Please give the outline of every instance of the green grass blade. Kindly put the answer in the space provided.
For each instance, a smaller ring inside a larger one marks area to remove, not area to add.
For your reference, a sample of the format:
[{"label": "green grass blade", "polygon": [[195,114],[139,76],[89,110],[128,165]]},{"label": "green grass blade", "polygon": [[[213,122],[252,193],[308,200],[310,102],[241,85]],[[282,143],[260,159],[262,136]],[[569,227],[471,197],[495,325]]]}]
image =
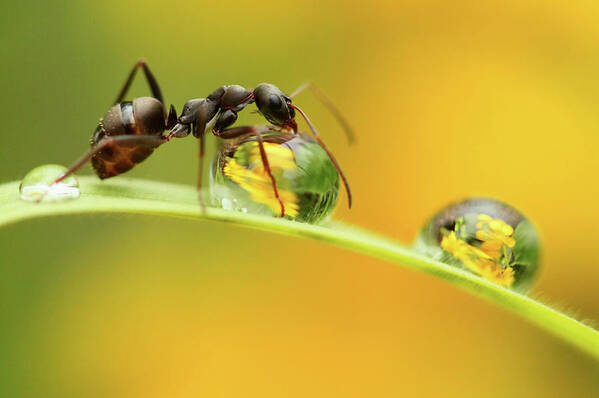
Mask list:
[{"label": "green grass blade", "polygon": [[599,332],[592,328],[560,312],[521,294],[503,288],[467,272],[427,258],[407,247],[389,239],[358,228],[338,224],[323,226],[304,224],[280,219],[209,208],[203,215],[198,204],[194,187],[122,178],[113,182],[101,182],[92,177],[81,177],[82,195],[79,199],[67,202],[47,204],[26,203],[18,199],[18,182],[0,185],[0,227],[23,220],[48,216],[88,213],[123,213],[157,215],[193,219],[200,219],[224,222],[275,233],[308,238],[328,243],[373,257],[382,259],[436,276],[519,315],[552,334],[588,353],[599,360]]}]

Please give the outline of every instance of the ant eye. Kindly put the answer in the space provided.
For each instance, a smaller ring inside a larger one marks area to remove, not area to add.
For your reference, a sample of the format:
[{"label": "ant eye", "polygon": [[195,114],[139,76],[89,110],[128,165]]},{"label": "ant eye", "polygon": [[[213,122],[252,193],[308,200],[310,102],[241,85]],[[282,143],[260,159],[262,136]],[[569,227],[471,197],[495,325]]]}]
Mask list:
[{"label": "ant eye", "polygon": [[281,98],[278,96],[274,94],[270,94],[268,98],[269,108],[274,109],[281,109],[283,104]]},{"label": "ant eye", "polygon": [[289,122],[290,118],[291,110],[288,106],[288,100],[284,93],[274,86],[267,84],[259,84],[254,90],[255,103],[262,115],[271,123],[278,126],[284,126]]}]

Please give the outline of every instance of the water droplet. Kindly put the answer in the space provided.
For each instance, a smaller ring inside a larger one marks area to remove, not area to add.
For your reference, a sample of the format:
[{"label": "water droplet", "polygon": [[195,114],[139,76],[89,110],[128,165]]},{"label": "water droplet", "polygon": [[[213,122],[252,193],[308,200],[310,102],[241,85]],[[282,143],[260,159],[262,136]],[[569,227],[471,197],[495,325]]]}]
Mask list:
[{"label": "water droplet", "polygon": [[[336,204],[339,187],[339,177],[334,166],[322,148],[314,140],[303,134],[270,133],[263,135],[266,151],[272,173],[275,178],[278,192],[284,206],[286,218],[309,223],[320,222],[330,215]],[[273,216],[279,216],[281,211],[280,202],[276,199],[269,177],[262,164],[259,147],[254,136],[227,142],[216,156],[211,168],[210,189],[213,205],[237,211]]]},{"label": "water droplet", "polygon": [[44,165],[35,168],[28,173],[22,180],[19,188],[20,194],[20,198],[25,201],[36,202],[54,202],[79,198],[80,193],[79,184],[74,174],[70,176],[56,185],[52,183],[63,174],[68,168],[58,165]]},{"label": "water droplet", "polygon": [[539,254],[539,241],[535,228],[522,214],[512,207],[496,200],[485,198],[473,198],[452,204],[442,210],[429,221],[422,229],[414,244],[416,249],[435,259],[457,267],[461,267],[497,284],[523,292],[529,289],[537,273]]}]

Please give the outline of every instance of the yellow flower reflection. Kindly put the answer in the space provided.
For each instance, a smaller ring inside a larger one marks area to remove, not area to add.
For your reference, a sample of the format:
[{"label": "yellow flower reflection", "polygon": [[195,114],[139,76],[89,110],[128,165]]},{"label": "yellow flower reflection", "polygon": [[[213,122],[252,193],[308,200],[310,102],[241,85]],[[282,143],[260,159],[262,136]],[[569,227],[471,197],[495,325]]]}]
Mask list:
[{"label": "yellow flower reflection", "polygon": [[[275,213],[280,213],[280,206],[279,202],[275,196],[271,181],[263,166],[258,143],[254,142],[250,152],[248,169],[241,165],[234,159],[230,159],[225,165],[222,173],[249,193],[252,200],[267,205]],[[264,148],[268,158],[271,171],[274,176],[280,175],[284,171],[293,171],[297,169],[293,152],[288,148],[277,144],[265,142]],[[299,208],[298,197],[294,192],[278,187],[279,196],[285,208],[285,215],[292,217],[297,217]]]},{"label": "yellow flower reflection", "polygon": [[513,228],[502,220],[493,218],[484,214],[478,214],[475,237],[482,242],[481,247],[476,247],[457,237],[454,230],[442,238],[441,245],[442,249],[451,254],[469,269],[484,278],[506,287],[511,286],[515,280],[513,268],[507,265],[510,259],[511,251],[516,242],[512,236],[514,232]]},{"label": "yellow flower reflection", "polygon": [[502,220],[500,219],[496,219],[484,214],[479,214],[477,218],[479,220],[476,225],[477,230],[476,234],[476,238],[482,241],[490,241],[497,240],[509,247],[513,248],[515,244],[515,240],[511,237],[514,232],[513,228]]}]

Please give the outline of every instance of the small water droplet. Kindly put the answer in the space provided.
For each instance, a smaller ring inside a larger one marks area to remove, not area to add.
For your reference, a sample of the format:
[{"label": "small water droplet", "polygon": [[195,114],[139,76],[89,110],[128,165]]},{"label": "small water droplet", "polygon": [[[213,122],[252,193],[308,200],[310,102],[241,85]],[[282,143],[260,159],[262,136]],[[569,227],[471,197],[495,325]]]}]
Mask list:
[{"label": "small water droplet", "polygon": [[474,198],[461,201],[448,206],[435,215],[422,229],[414,244],[416,249],[435,259],[457,267],[463,268],[497,284],[523,292],[529,290],[537,273],[539,256],[539,242],[537,233],[530,221],[514,208],[504,203],[489,198]]},{"label": "small water droplet", "polygon": [[53,185],[53,182],[63,174],[68,169],[60,165],[42,165],[31,170],[22,180],[19,188],[20,194],[20,198],[25,201],[34,202],[55,202],[79,198],[80,194],[79,184],[74,174],[68,177],[59,183]]},{"label": "small water droplet", "polygon": [[231,200],[227,198],[223,198],[221,201],[221,205],[223,209],[230,210],[234,209],[233,208],[233,204]]},{"label": "small water droplet", "polygon": [[[286,134],[277,132],[263,135],[265,147],[271,170],[276,181],[279,196],[283,202],[286,218],[309,223],[317,223],[327,218],[336,206],[339,187],[339,177],[334,166],[323,149],[314,140],[303,134]],[[255,137],[250,136],[227,142],[216,156],[211,168],[210,189],[213,205],[235,211],[274,216],[279,216],[281,209],[280,204],[276,198],[268,175],[264,169]]]}]

